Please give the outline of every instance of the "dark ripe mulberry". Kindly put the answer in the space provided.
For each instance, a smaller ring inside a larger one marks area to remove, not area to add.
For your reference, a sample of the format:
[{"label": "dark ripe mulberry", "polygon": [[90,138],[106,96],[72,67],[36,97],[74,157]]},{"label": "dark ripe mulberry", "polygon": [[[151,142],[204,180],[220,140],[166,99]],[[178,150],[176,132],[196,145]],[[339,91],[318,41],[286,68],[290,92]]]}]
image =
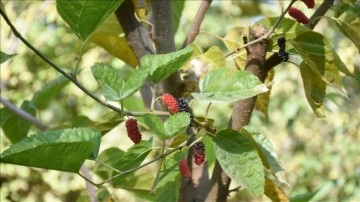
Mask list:
[{"label": "dark ripe mulberry", "polygon": [[279,39],[278,37],[277,43],[280,49],[281,50],[285,50],[285,44],[286,40],[285,37],[280,37]]},{"label": "dark ripe mulberry", "polygon": [[305,4],[307,7],[311,9],[312,8],[314,8],[315,2],[314,0],[302,0]]},{"label": "dark ripe mulberry", "polygon": [[179,112],[187,112],[190,116],[190,125],[189,123],[190,127],[192,125],[194,121],[194,117],[191,109],[189,106],[188,101],[184,98],[179,98],[177,101],[179,109]]},{"label": "dark ripe mulberry", "polygon": [[288,11],[288,14],[292,17],[297,20],[297,22],[304,24],[308,24],[309,22],[309,20],[307,16],[301,11],[294,7],[290,7]]},{"label": "dark ripe mulberry", "polygon": [[130,118],[131,119],[126,120],[125,125],[127,132],[129,138],[136,144],[137,144],[141,141],[142,137],[142,136],[138,128],[137,121],[136,119]]},{"label": "dark ripe mulberry", "polygon": [[182,176],[186,178],[190,178],[191,176],[190,168],[189,167],[186,160],[185,159],[181,159],[178,163],[179,170]]},{"label": "dark ripe mulberry", "polygon": [[203,142],[199,142],[195,143],[195,144],[193,148],[193,153],[195,164],[200,165],[204,163],[205,159],[205,146]]},{"label": "dark ripe mulberry", "polygon": [[166,93],[162,95],[162,100],[166,106],[167,106],[170,113],[170,114],[174,114],[178,112],[179,112],[179,108],[176,98],[175,98],[170,94]]},{"label": "dark ripe mulberry", "polygon": [[288,52],[287,52],[283,50],[279,50],[278,54],[279,56],[282,60],[283,61],[287,61],[289,59],[289,55]]}]

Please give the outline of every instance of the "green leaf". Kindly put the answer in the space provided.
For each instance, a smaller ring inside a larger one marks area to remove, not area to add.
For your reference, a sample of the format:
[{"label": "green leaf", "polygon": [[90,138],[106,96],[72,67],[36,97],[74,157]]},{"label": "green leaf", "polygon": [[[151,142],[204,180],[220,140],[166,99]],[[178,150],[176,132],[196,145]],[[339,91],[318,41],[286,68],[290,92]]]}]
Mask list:
[{"label": "green leaf", "polygon": [[360,23],[359,14],[354,12],[355,11],[348,10],[340,15],[338,18],[330,17],[329,18],[337,22],[337,24],[343,34],[346,36],[355,44],[359,51],[360,53],[360,34],[359,36],[360,30]]},{"label": "green leaf", "polygon": [[225,173],[233,180],[237,183],[244,185],[244,187],[248,189],[251,194],[259,199],[264,193],[265,179],[264,168],[260,158],[256,149],[248,139],[242,134],[236,131],[232,130],[224,130],[217,133],[216,137],[214,138],[216,155],[219,162]]},{"label": "green leaf", "polygon": [[295,49],[299,54],[307,65],[319,76],[329,85],[334,89],[340,94],[345,97],[347,97],[345,93],[342,89],[338,69],[343,70],[341,69],[346,68],[344,63],[340,59],[331,47],[328,41],[324,37],[323,35],[315,32],[310,31],[299,34],[295,39],[294,38],[291,42]]},{"label": "green leaf", "polygon": [[57,10],[60,15],[65,22],[69,25],[72,30],[81,40],[85,41],[91,33],[95,31],[106,19],[112,13],[122,4],[124,0],[113,0],[103,1],[100,3],[97,1],[85,0],[71,1],[61,0],[57,0],[56,3]]},{"label": "green leaf", "polygon": [[[144,160],[151,151],[152,149],[152,138],[148,141],[142,141],[139,143],[134,145],[125,152],[117,148],[110,148],[102,152],[99,156],[98,160],[122,172],[126,171],[133,168],[138,167]],[[98,174],[104,179],[111,177],[119,173],[112,169],[108,169],[110,168],[99,163],[95,169]],[[123,180],[127,177],[127,175],[123,175],[111,181],[114,186],[120,185]]]},{"label": "green leaf", "polygon": [[325,97],[326,93],[326,84],[319,75],[314,72],[312,68],[311,68],[304,62],[303,61],[300,65],[300,69],[301,75],[303,82],[305,93],[307,100],[317,117],[321,118],[326,116],[325,115],[325,111],[323,105],[323,101]]},{"label": "green leaf", "polygon": [[[31,123],[21,118],[6,108],[2,108],[1,110],[0,108],[1,120],[1,127],[5,135],[10,141],[12,143],[16,143],[20,141],[26,137],[30,129],[31,125]],[[36,114],[36,110],[33,104],[34,103],[32,103],[28,101],[24,101],[21,106],[20,109],[27,112],[32,115],[35,116]]]},{"label": "green leaf", "polygon": [[235,102],[235,101],[255,96],[261,93],[265,92],[269,90],[266,85],[261,82],[255,75],[248,71],[233,71],[228,69],[222,68],[224,69],[214,70],[210,72],[201,80],[199,85],[200,93],[192,93],[193,97],[196,99],[213,102]]},{"label": "green leaf", "polygon": [[182,0],[178,1],[171,1],[172,14],[172,18],[174,33],[176,33],[178,29],[180,22],[180,21],[185,4],[186,1],[185,0]]},{"label": "green leaf", "polygon": [[17,54],[8,54],[1,51],[0,52],[0,64],[1,64],[5,62],[9,59],[15,56]]},{"label": "green leaf", "polygon": [[155,194],[156,192],[156,201],[166,201],[177,202],[179,197],[180,181],[181,178],[180,173],[178,169],[178,158],[175,158],[175,156],[179,156],[180,152],[174,152],[164,158],[163,166],[162,166],[157,184]]},{"label": "green leaf", "polygon": [[167,138],[171,138],[178,134],[182,132],[189,126],[190,122],[190,115],[186,112],[182,112],[180,113],[179,113],[172,115],[165,121],[164,126],[166,132],[166,136]]},{"label": "green leaf", "polygon": [[101,63],[96,63],[92,68],[92,72],[95,78],[99,84],[106,99],[110,101],[116,101],[124,99],[128,97],[132,94],[136,92],[142,85],[147,77],[148,73],[142,69],[137,69],[129,76],[127,81],[123,80],[120,74],[120,71],[107,64]]},{"label": "green leaf", "polygon": [[224,54],[222,50],[217,46],[211,46],[205,53],[201,55],[201,60],[210,66],[208,67],[211,71],[213,69],[222,67],[226,65],[226,62]]},{"label": "green leaf", "polygon": [[95,159],[98,153],[100,145],[100,132],[87,128],[75,128],[73,129],[67,129],[55,131],[50,131],[42,132],[26,138],[20,142],[14,144],[0,155],[0,162],[7,163],[49,169],[70,172],[78,172],[81,166],[84,162],[86,158]]},{"label": "green leaf", "polygon": [[146,124],[152,129],[155,134],[156,135],[161,139],[166,139],[166,133],[163,122],[162,122],[161,118],[153,114],[146,114],[142,116]]},{"label": "green leaf", "polygon": [[[258,95],[255,104],[255,109],[259,110],[260,111],[265,115],[266,119],[268,119],[268,109],[270,100],[271,86],[269,87],[269,91],[266,92]],[[274,69],[273,69],[269,71],[266,78],[264,82],[266,83],[270,83],[272,82],[274,77],[275,71]]]},{"label": "green leaf", "polygon": [[141,58],[140,63],[140,64],[142,68],[150,71],[150,78],[153,82],[157,83],[163,80],[168,77],[174,73],[186,63],[190,58],[194,50],[191,46],[190,46],[178,51],[165,54],[147,55]]},{"label": "green leaf", "polygon": [[70,83],[68,79],[66,78],[67,77],[61,76],[56,79],[49,82],[43,86],[41,90],[35,93],[32,99],[32,101],[37,109],[45,109],[49,104],[55,96],[59,94],[61,90],[62,89],[68,84]]},{"label": "green leaf", "polygon": [[[242,45],[243,45],[242,33],[248,33],[248,29],[244,27],[233,27],[227,31],[226,36],[222,39],[224,43],[229,51],[233,51],[235,50]],[[233,55],[232,57],[235,57],[234,61],[238,69],[244,70],[245,68],[247,54],[245,49],[243,49]]]},{"label": "green leaf", "polygon": [[290,197],[290,202],[307,202],[311,201],[321,189],[319,189],[315,190],[315,191],[302,194]]}]

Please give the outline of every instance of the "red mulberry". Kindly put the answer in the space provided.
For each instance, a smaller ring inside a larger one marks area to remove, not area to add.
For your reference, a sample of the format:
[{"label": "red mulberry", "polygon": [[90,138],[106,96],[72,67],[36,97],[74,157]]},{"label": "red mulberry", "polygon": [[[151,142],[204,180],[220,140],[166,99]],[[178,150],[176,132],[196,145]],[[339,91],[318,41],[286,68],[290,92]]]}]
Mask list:
[{"label": "red mulberry", "polygon": [[194,117],[191,109],[188,104],[188,101],[184,98],[179,98],[177,101],[177,102],[179,109],[180,112],[187,112],[190,116],[190,124],[188,125],[192,125],[194,121]]},{"label": "red mulberry", "polygon": [[179,169],[182,176],[186,178],[190,178],[191,176],[190,168],[189,167],[186,160],[184,159],[183,159],[179,161],[178,164]]},{"label": "red mulberry", "polygon": [[205,146],[203,142],[198,142],[194,145],[193,150],[194,159],[196,164],[199,165],[203,164],[205,160]]},{"label": "red mulberry", "polygon": [[125,122],[125,126],[127,131],[128,137],[136,144],[140,142],[142,138],[142,137],[137,125],[137,120],[132,118],[130,118]]},{"label": "red mulberry", "polygon": [[301,11],[293,7],[289,7],[291,8],[289,9],[288,14],[292,17],[297,20],[297,22],[304,24],[308,24],[309,22],[309,20],[305,14]]},{"label": "red mulberry", "polygon": [[176,99],[170,94],[167,93],[162,95],[162,100],[168,108],[168,109],[170,113],[170,114],[174,114],[178,112],[179,112],[179,107]]},{"label": "red mulberry", "polygon": [[315,2],[314,0],[302,0],[308,8],[314,8]]}]

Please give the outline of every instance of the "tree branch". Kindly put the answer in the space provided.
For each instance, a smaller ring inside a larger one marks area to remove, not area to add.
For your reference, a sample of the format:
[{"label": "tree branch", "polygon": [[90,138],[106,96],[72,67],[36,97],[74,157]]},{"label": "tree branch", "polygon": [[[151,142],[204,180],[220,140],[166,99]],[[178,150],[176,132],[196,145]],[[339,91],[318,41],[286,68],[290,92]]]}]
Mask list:
[{"label": "tree branch", "polygon": [[[168,1],[158,0],[152,0],[152,4],[153,17],[154,33],[153,37],[155,45],[157,54],[167,53],[175,51],[175,44],[173,30],[171,10],[171,2],[167,0]],[[175,97],[181,97],[184,87],[179,72],[176,72],[170,76],[162,82],[163,91],[171,94]]]},{"label": "tree branch", "polygon": [[7,100],[1,97],[0,98],[0,103],[2,103],[5,107],[11,111],[19,117],[29,122],[34,125],[42,131],[47,129],[47,126],[44,125],[35,117],[27,112],[17,107],[11,103]]},{"label": "tree branch", "polygon": [[189,30],[186,38],[184,42],[183,43],[182,48],[184,48],[189,44],[190,44],[194,41],[196,36],[199,34],[199,30],[206,13],[209,7],[212,2],[212,0],[203,0],[199,8],[195,17]]}]

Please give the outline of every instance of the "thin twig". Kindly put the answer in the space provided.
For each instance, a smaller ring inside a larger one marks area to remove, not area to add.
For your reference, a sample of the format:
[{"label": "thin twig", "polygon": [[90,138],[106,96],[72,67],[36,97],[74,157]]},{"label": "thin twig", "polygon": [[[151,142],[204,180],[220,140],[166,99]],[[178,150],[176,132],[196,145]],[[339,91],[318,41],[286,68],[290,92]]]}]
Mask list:
[{"label": "thin twig", "polygon": [[196,36],[199,34],[199,30],[206,13],[212,1],[213,0],[203,0],[200,6],[189,30],[186,38],[184,42],[183,43],[182,48],[185,48],[186,46],[194,41]]},{"label": "thin twig", "polygon": [[[96,194],[95,185],[94,185],[91,183],[87,181],[86,182],[86,186],[90,201],[91,202],[99,202],[99,201],[96,196]],[[92,181],[92,177],[89,172],[89,169],[83,164],[80,169],[84,176],[85,177],[89,180]]]},{"label": "thin twig", "polygon": [[257,39],[245,44],[244,45],[239,47],[233,51],[229,53],[224,57],[226,57],[230,56],[235,53],[254,44],[258,43],[269,38],[274,31],[279,25],[281,21],[289,9],[293,4],[296,0],[292,0],[285,10],[283,11],[277,20],[272,28],[264,35],[258,38]]},{"label": "thin twig", "polygon": [[14,113],[19,117],[29,122],[34,125],[38,128],[43,131],[47,129],[47,126],[43,124],[35,117],[29,113],[17,107],[11,103],[7,100],[1,97],[0,98],[0,103],[1,103],[8,109]]}]

